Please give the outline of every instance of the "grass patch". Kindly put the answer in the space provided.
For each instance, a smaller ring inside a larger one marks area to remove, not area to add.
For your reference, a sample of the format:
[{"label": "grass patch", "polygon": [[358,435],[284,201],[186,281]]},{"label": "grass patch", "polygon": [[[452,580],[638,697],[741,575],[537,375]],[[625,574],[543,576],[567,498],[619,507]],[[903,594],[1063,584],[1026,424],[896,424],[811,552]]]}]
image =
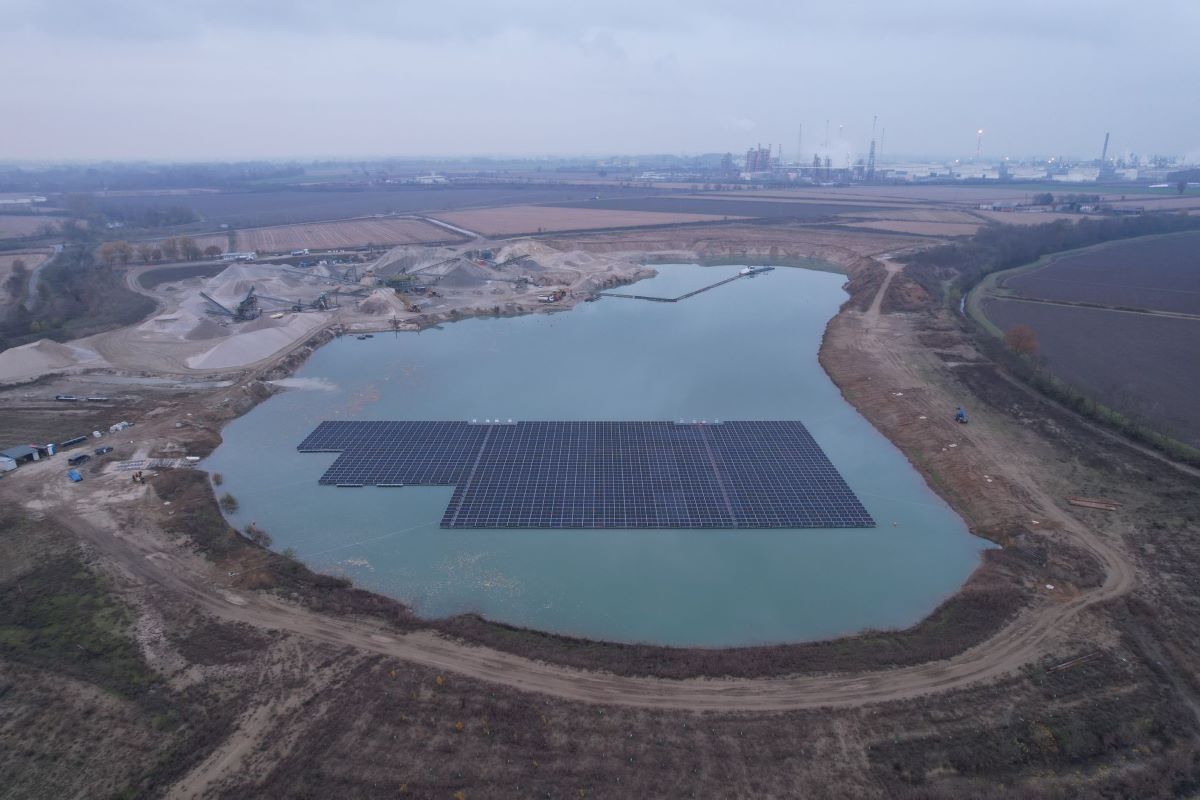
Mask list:
[{"label": "grass patch", "polygon": [[[129,631],[134,617],[128,608],[110,592],[104,580],[73,555],[61,552],[37,560],[34,566],[0,585],[0,656],[38,668],[65,673],[127,697],[136,697],[159,680],[143,659]],[[5,538],[34,536],[40,524],[20,516],[9,516],[0,521],[0,531]]]},{"label": "grass patch", "polygon": [[71,674],[128,697],[133,697],[157,682],[157,677],[143,660],[135,642],[126,632],[133,619],[128,609],[107,592],[100,579],[80,562],[72,557],[57,557],[10,583],[0,586],[0,653],[14,660]]}]

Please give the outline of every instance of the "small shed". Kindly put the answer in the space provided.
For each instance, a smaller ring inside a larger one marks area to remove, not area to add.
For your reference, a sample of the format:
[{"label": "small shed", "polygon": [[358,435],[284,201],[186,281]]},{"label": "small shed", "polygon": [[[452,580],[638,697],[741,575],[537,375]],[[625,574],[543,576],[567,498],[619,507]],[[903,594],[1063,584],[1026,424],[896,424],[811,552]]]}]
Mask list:
[{"label": "small shed", "polygon": [[21,463],[30,462],[39,460],[41,454],[38,448],[28,445],[21,445],[10,447],[0,451],[0,457],[11,459],[14,463],[13,468]]}]

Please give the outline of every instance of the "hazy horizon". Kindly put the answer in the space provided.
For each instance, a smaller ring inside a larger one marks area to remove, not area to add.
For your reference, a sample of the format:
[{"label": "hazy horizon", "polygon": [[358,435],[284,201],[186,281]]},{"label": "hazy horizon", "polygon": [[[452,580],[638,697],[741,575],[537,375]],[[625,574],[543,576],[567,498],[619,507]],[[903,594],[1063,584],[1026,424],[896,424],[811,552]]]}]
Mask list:
[{"label": "hazy horizon", "polygon": [[448,0],[432,10],[399,8],[380,0],[338,3],[223,0],[185,9],[135,0],[61,2],[50,6],[26,0],[1,0],[0,66],[8,77],[3,95],[9,124],[0,127],[0,161],[319,159],[323,158],[602,157],[623,154],[740,153],[753,144],[781,145],[786,159],[796,155],[798,128],[803,125],[802,158],[823,149],[827,119],[831,150],[865,153],[877,114],[885,157],[971,157],[982,127],[984,157],[1099,156],[1105,133],[1112,132],[1110,155],[1200,155],[1200,109],[1179,94],[1194,69],[1188,35],[1200,28],[1200,5],[1176,0],[1141,6],[1110,0],[1045,4],[1025,0],[969,5],[938,0],[896,6],[853,0],[832,6],[771,2],[750,6],[721,2],[637,4],[628,0],[570,7],[539,0],[523,0],[501,7],[465,0]]}]

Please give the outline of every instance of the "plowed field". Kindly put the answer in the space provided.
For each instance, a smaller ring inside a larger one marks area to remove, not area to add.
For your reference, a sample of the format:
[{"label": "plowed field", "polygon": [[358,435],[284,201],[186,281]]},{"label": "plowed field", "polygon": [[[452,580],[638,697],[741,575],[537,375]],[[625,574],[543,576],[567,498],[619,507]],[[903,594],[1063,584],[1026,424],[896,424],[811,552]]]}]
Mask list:
[{"label": "plowed field", "polygon": [[1200,230],[1159,237],[1125,241],[1056,259],[1043,268],[1011,276],[1004,280],[1003,285],[1021,295],[1042,299],[1079,302],[1196,314],[1200,314]]},{"label": "plowed field", "polygon": [[1031,302],[989,299],[983,303],[984,313],[1003,331],[1016,324],[1028,325],[1036,333],[1042,355],[1053,372],[1106,405],[1130,417],[1142,420],[1182,441],[1200,447],[1200,419],[1195,398],[1200,395],[1200,371],[1194,367],[1200,347],[1200,320],[1164,317],[1101,309],[1079,308]]},{"label": "plowed field", "polygon": [[0,215],[0,238],[13,238],[33,235],[43,228],[52,227],[66,220],[66,217],[62,217],[39,215]]},{"label": "plowed field", "polygon": [[972,235],[980,228],[980,223],[966,223],[896,220],[873,220],[869,221],[850,221],[846,223],[855,227],[919,235],[938,236],[967,236]]},{"label": "plowed field", "polygon": [[237,233],[238,249],[243,251],[282,252],[306,248],[323,250],[372,245],[416,244],[452,240],[457,238],[449,231],[416,219],[364,219],[322,223],[302,224],[242,230]]},{"label": "plowed field", "polygon": [[648,211],[568,208],[544,206],[512,206],[503,208],[483,209],[438,214],[437,218],[451,224],[488,235],[507,235],[543,232],[606,229],[702,222],[736,218],[709,214]]}]

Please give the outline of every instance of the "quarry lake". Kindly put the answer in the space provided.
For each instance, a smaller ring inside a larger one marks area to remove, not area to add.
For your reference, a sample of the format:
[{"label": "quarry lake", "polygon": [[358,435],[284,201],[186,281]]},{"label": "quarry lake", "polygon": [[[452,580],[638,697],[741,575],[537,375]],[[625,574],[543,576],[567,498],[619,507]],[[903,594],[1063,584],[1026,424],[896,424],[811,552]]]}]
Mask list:
[{"label": "quarry lake", "polygon": [[[677,645],[722,646],[809,640],[914,623],[960,587],[989,543],[970,535],[961,519],[931,491],[901,453],[846,403],[816,360],[823,329],[846,297],[839,273],[781,267],[671,304],[607,297],[563,313],[466,320],[419,333],[379,334],[366,341],[344,336],[319,349],[278,394],[224,428],[224,443],[204,464],[240,502],[230,521],[241,529],[252,521],[270,533],[275,550],[289,548],[313,569],[348,576],[355,584],[397,598],[427,618],[474,611],[497,621],[583,637]],[[438,527],[453,487],[343,488],[317,485],[336,453],[300,454],[295,447],[323,420],[497,420],[801,420],[879,525],[873,529],[731,530],[451,530]],[[664,265],[659,276],[617,291],[672,297],[737,273],[737,266]]]}]

